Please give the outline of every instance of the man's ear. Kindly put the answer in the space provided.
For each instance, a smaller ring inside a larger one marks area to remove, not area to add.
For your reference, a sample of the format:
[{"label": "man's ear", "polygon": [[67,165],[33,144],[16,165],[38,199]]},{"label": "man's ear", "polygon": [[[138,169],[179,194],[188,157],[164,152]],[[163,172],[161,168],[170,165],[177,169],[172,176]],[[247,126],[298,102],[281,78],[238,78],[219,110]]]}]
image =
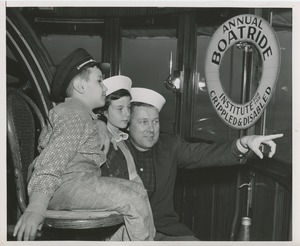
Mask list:
[{"label": "man's ear", "polygon": [[78,78],[73,81],[73,85],[74,91],[75,89],[78,93],[83,94],[85,91],[85,83],[84,83],[85,81],[79,78]]}]

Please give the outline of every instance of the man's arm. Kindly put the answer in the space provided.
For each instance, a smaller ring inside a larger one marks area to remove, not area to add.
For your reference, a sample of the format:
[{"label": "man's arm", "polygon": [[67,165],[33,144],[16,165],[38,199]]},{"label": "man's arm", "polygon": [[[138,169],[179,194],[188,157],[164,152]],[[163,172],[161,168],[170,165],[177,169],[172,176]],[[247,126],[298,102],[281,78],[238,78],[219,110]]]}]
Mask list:
[{"label": "man's arm", "polygon": [[224,166],[238,164],[242,164],[246,162],[249,150],[251,150],[255,153],[261,158],[264,156],[259,148],[261,144],[265,144],[270,146],[271,150],[269,154],[269,158],[273,156],[276,150],[276,145],[272,140],[283,136],[281,134],[274,135],[262,136],[261,135],[245,136],[240,139],[232,141],[225,143],[220,143],[216,142],[212,144],[202,143],[189,143],[178,137],[177,138],[177,148],[171,151],[177,155],[178,167],[187,168],[195,168],[213,166]]}]

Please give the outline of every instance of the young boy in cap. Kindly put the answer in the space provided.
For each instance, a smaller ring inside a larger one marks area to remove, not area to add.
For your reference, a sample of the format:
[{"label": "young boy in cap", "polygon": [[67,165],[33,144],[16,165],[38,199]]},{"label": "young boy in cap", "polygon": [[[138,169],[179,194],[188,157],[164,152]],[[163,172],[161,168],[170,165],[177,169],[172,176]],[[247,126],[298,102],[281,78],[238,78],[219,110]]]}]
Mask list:
[{"label": "young boy in cap", "polygon": [[56,210],[93,210],[116,211],[124,215],[125,227],[123,226],[112,236],[111,240],[153,240],[155,232],[151,210],[145,189],[142,185],[131,181],[105,177],[101,176],[100,166],[106,161],[106,157],[101,148],[101,140],[96,123],[97,116],[93,113],[92,109],[104,106],[107,88],[102,83],[102,74],[110,67],[106,64],[98,63],[83,49],[77,49],[64,59],[58,68],[52,84],[51,93],[52,99],[56,102],[62,102],[49,111],[48,124],[42,131],[39,141],[40,154],[33,162],[30,169],[33,169],[28,186],[29,200],[29,205],[15,227],[14,234],[18,240],[34,240],[37,229],[42,226],[47,209]]}]

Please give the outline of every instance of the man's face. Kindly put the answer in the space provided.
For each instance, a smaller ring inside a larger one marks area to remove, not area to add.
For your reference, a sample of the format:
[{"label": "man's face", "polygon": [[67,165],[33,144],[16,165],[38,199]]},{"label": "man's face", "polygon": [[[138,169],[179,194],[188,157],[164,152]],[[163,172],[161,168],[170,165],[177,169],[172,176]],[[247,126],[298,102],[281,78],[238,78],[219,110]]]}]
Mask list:
[{"label": "man's face", "polygon": [[160,130],[159,121],[159,113],[156,107],[139,106],[139,107],[135,106],[132,110],[129,128],[130,138],[132,143],[138,150],[142,151],[146,151],[152,148],[157,141],[159,136],[159,128]]}]

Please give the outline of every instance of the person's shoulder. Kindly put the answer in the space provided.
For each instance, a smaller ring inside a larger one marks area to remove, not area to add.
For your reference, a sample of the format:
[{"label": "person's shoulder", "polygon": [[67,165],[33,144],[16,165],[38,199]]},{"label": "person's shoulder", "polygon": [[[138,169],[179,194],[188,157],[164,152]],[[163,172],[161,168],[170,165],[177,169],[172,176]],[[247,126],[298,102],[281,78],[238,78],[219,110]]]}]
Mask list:
[{"label": "person's shoulder", "polygon": [[181,138],[180,135],[176,134],[177,133],[165,132],[160,132],[160,137],[167,138],[172,138],[176,139]]},{"label": "person's shoulder", "polygon": [[176,138],[177,135],[175,133],[161,132],[160,133],[160,139],[172,139]]},{"label": "person's shoulder", "polygon": [[89,115],[88,112],[81,107],[78,106],[74,101],[70,100],[68,100],[57,105],[52,109],[53,113],[54,113],[59,117],[66,117],[71,118],[75,117],[80,118],[84,118],[89,119]]},{"label": "person's shoulder", "polygon": [[164,144],[167,145],[175,144],[178,141],[179,137],[179,136],[174,133],[170,133],[162,132],[160,134],[159,141]]}]

